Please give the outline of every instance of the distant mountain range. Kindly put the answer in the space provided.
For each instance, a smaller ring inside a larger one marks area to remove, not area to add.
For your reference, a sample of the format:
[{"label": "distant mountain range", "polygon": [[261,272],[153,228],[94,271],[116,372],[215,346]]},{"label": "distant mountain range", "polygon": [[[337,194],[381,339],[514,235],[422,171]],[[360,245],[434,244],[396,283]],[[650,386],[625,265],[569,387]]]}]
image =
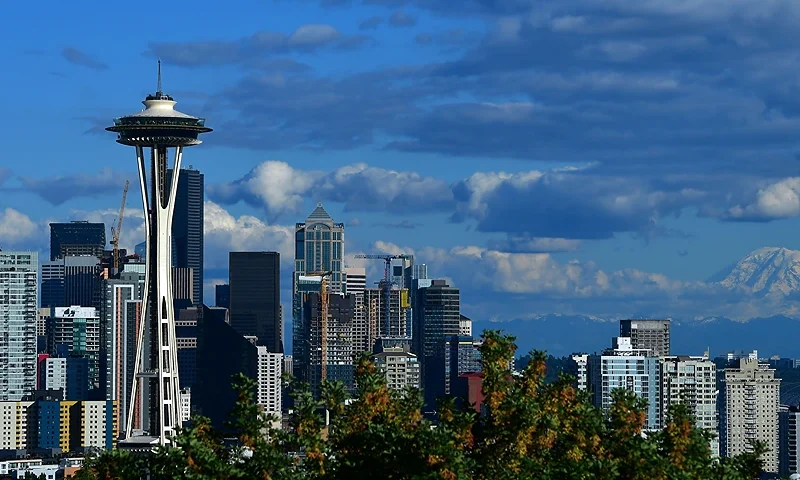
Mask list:
[{"label": "distant mountain range", "polygon": [[[746,321],[735,321],[725,317],[685,318],[673,318],[672,331],[672,352],[676,354],[699,355],[709,349],[712,357],[732,351],[757,349],[762,357],[775,355],[800,358],[800,312],[797,308],[797,302],[800,298],[800,252],[778,247],[766,247],[755,250],[707,281],[728,289],[741,291],[780,305],[781,315],[753,318]],[[484,329],[501,329],[518,337],[519,354],[527,353],[531,349],[541,349],[558,356],[579,352],[599,352],[611,345],[611,337],[619,334],[618,320],[586,315],[550,314],[505,322],[475,321],[474,330],[477,334]],[[646,315],[638,315],[632,318],[653,318]]]},{"label": "distant mountain range", "polygon": [[[712,357],[735,351],[757,349],[761,357],[775,356],[800,358],[800,320],[786,316],[781,315],[765,318],[755,318],[743,323],[720,317],[700,320],[673,320],[671,328],[672,354],[701,355],[708,349]],[[551,354],[561,356],[576,352],[600,352],[611,345],[611,338],[619,334],[618,321],[601,320],[590,316],[553,314],[541,316],[536,319],[517,320],[506,322],[475,321],[473,329],[477,336],[485,329],[498,329],[517,336],[518,354],[525,354],[532,349],[546,350]]]}]

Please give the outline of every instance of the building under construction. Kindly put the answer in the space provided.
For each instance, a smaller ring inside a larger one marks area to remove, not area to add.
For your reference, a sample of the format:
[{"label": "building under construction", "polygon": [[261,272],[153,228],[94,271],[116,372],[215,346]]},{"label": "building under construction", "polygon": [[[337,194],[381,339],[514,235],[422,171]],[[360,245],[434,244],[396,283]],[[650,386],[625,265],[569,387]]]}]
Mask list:
[{"label": "building under construction", "polygon": [[320,386],[324,380],[342,382],[347,390],[351,390],[354,385],[354,366],[359,347],[354,340],[358,326],[354,319],[356,308],[356,295],[328,294],[324,275],[298,276],[294,301],[293,350],[293,373],[298,380],[309,384],[314,395],[318,397],[320,393]]}]

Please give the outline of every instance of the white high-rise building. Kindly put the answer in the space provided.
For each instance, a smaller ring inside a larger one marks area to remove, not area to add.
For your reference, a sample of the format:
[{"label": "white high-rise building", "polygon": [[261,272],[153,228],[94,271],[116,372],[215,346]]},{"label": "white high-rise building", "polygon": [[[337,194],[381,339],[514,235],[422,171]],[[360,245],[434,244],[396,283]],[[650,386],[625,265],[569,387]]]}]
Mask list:
[{"label": "white high-rise building", "polygon": [[611,394],[615,389],[626,389],[632,392],[637,396],[647,401],[646,422],[645,429],[650,430],[657,430],[661,428],[660,421],[661,417],[660,412],[659,358],[653,356],[649,349],[633,349],[630,337],[615,337],[612,349],[607,350],[601,355],[591,355],[588,359],[588,383],[591,387],[592,400],[595,406],[607,412],[612,403]]},{"label": "white high-rise building", "polygon": [[3,387],[0,391],[0,401],[19,401],[36,389],[38,298],[38,252],[26,252],[0,251],[0,383]]},{"label": "white high-rise building", "polygon": [[181,406],[180,413],[182,422],[186,422],[190,421],[191,417],[191,388],[183,388],[181,391]]},{"label": "white high-rise building", "polygon": [[345,286],[344,293],[349,294],[356,294],[360,292],[363,293],[366,288],[366,269],[362,267],[344,267],[344,280]]},{"label": "white high-rise building", "polygon": [[39,364],[43,371],[40,373],[42,381],[41,387],[45,390],[57,390],[61,389],[66,396],[67,386],[67,358],[50,358],[46,358],[46,359]]},{"label": "white high-rise building", "polygon": [[587,371],[589,355],[587,354],[575,354],[571,355],[572,361],[576,364],[576,368],[577,386],[578,390],[585,391],[587,390],[588,373]]},{"label": "white high-rise building", "polygon": [[280,416],[282,408],[282,402],[281,381],[283,370],[283,354],[269,352],[265,346],[258,346],[257,379],[258,385],[256,403],[262,407],[265,412],[275,414]]},{"label": "white high-rise building", "polygon": [[778,454],[779,446],[779,419],[780,379],[775,377],[775,371],[766,364],[759,363],[757,359],[740,358],[738,367],[726,368],[724,372],[722,393],[720,427],[721,454],[728,457],[751,451],[753,442],[762,442],[767,450],[762,457],[764,472],[777,473],[779,464]]},{"label": "white high-rise building", "polygon": [[688,402],[696,419],[696,426],[712,432],[716,435],[710,444],[713,455],[718,456],[719,451],[717,399],[716,376],[716,365],[706,356],[670,356],[661,358],[661,425],[664,426],[670,405]]},{"label": "white high-rise building", "polygon": [[383,374],[390,389],[403,390],[409,387],[420,388],[420,365],[418,361],[417,356],[409,352],[407,348],[401,347],[386,347],[383,351],[372,356],[376,369]]},{"label": "white high-rise building", "polygon": [[461,314],[459,322],[459,336],[468,336],[473,337],[473,323],[471,319]]},{"label": "white high-rise building", "polygon": [[3,427],[0,430],[0,450],[11,450],[24,449],[35,446],[28,443],[34,440],[33,430],[28,431],[29,423],[31,428],[36,428],[34,421],[34,401],[8,402],[4,401],[0,403],[0,425]]}]

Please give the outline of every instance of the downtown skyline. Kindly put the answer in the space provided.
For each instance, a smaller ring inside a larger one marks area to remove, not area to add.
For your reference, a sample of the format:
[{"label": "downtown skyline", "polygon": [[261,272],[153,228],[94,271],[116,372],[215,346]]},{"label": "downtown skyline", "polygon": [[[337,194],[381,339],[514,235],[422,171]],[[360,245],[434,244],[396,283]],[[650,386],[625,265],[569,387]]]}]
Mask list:
[{"label": "downtown skyline", "polygon": [[[796,104],[796,60],[788,32],[800,22],[800,8],[772,2],[648,2],[638,7],[612,2],[601,8],[584,2],[467,2],[461,12],[449,11],[447,1],[235,2],[225,9],[201,2],[195,12],[145,1],[141,9],[185,16],[173,31],[163,32],[125,17],[121,6],[104,6],[103,18],[119,8],[114,21],[95,24],[92,11],[78,13],[63,4],[39,14],[40,27],[52,33],[42,38],[14,24],[6,35],[16,39],[8,61],[20,74],[2,79],[5,91],[14,93],[4,104],[3,128],[10,139],[0,166],[0,248],[46,251],[48,222],[74,220],[113,222],[125,180],[137,178],[127,154],[113,143],[113,135],[97,131],[155,87],[156,57],[164,62],[164,88],[178,100],[177,108],[208,118],[217,131],[187,161],[205,175],[206,296],[213,298],[213,282],[226,282],[229,250],[279,250],[283,279],[291,278],[295,222],[303,221],[318,202],[347,229],[345,252],[349,264],[368,266],[371,281],[378,281],[380,266],[351,259],[357,253],[414,253],[435,278],[446,277],[464,292],[464,314],[480,320],[506,320],[556,312],[624,317],[638,314],[688,317],[743,314],[746,318],[776,313],[774,304],[705,281],[754,249],[771,245],[799,250],[800,187],[794,144],[800,133]],[[138,191],[130,193],[121,247],[131,249],[144,239]],[[60,125],[42,143],[42,123]]]}]

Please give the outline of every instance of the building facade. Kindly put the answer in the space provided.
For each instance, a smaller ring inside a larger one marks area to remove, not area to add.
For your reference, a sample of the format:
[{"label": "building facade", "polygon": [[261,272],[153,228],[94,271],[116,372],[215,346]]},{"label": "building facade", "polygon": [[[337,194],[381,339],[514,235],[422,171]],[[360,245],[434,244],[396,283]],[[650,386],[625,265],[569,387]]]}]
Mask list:
[{"label": "building facade", "polygon": [[0,421],[4,426],[0,431],[0,449],[60,449],[62,453],[73,452],[85,452],[92,448],[113,449],[118,435],[118,425],[116,421],[116,401],[57,401],[46,399],[26,402],[0,402]]},{"label": "building facade", "polygon": [[588,391],[588,365],[589,355],[582,353],[571,354],[570,358],[573,363],[573,370],[575,371],[576,379],[576,388],[581,391]]},{"label": "building facade", "polygon": [[230,309],[230,284],[220,284],[215,286],[215,306]]},{"label": "building facade", "polygon": [[[293,358],[296,365],[295,370],[298,377],[309,383],[315,396],[320,396],[320,388],[323,381],[341,381],[347,390],[354,389],[354,374],[353,325],[354,297],[350,295],[329,295],[326,324],[323,328],[323,312],[321,295],[315,291],[306,295],[304,299],[302,330],[297,338],[308,347],[303,349],[304,356],[300,362],[295,354]],[[298,366],[302,366],[303,371],[298,372]]]},{"label": "building facade", "polygon": [[230,306],[231,324],[241,335],[258,337],[258,345],[266,346],[271,353],[283,353],[283,343],[280,298],[280,254],[276,252],[229,252]]},{"label": "building facade", "polygon": [[65,394],[67,390],[67,358],[58,358],[50,357],[42,360],[38,365],[41,370],[40,375],[41,382],[38,389],[45,390],[62,390]]},{"label": "building facade", "polygon": [[480,373],[482,369],[480,350],[482,344],[482,340],[476,340],[471,336],[455,335],[446,339],[445,354],[445,369],[443,377],[445,384],[445,394],[450,395],[454,384],[459,376],[466,373]]},{"label": "building facade", "polygon": [[411,326],[409,322],[411,315],[411,307],[408,289],[392,286],[389,293],[389,307],[388,311],[389,319],[386,319],[387,312],[386,305],[386,291],[383,287],[383,280],[379,288],[369,288],[364,290],[365,304],[370,305],[374,304],[377,308],[368,310],[374,317],[369,319],[370,324],[374,323],[377,327],[378,337],[394,337],[405,338],[410,336]]},{"label": "building facade", "polygon": [[366,289],[366,283],[367,279],[366,274],[366,269],[362,267],[344,267],[343,274],[344,282],[345,286],[343,292],[347,294],[355,294],[362,292]]},{"label": "building facade", "polygon": [[257,353],[258,358],[257,369],[257,388],[256,403],[266,412],[280,416],[282,409],[282,392],[281,388],[282,382],[283,358],[283,354],[270,352],[265,346],[257,346]]},{"label": "building facade", "polygon": [[640,350],[646,349],[650,350],[652,355],[657,357],[670,355],[670,320],[648,320],[640,319],[634,320],[620,320],[620,337],[627,337],[631,339],[632,348]]},{"label": "building facade", "polygon": [[331,272],[328,282],[330,293],[341,293],[344,289],[343,275],[344,245],[344,223],[335,223],[319,202],[316,208],[309,216],[304,223],[297,223],[295,229],[295,255],[294,278],[295,285],[299,277],[314,273]]},{"label": "building facade", "polygon": [[92,223],[85,221],[75,221],[67,223],[50,223],[50,260],[72,256],[82,256],[86,255],[101,258],[106,245],[106,232],[104,223]]},{"label": "building facade", "polygon": [[0,401],[19,401],[36,389],[36,382],[38,299],[38,277],[39,265],[37,252],[24,252],[0,251],[0,298],[4,298],[0,305],[0,386]]},{"label": "building facade", "polygon": [[661,406],[659,372],[659,358],[653,356],[648,349],[633,349],[630,337],[616,337],[612,348],[607,350],[601,355],[596,354],[588,356],[588,381],[592,403],[606,413],[612,405],[612,391],[619,389],[626,389],[647,402],[646,420],[645,429],[650,430],[657,430],[661,428]]},{"label": "building facade", "polygon": [[59,345],[67,345],[69,357],[87,358],[89,367],[88,376],[88,389],[98,388],[100,384],[100,363],[101,331],[99,314],[94,307],[70,306],[72,307],[55,307],[48,334],[51,353],[55,352]]},{"label": "building facade", "polygon": [[778,473],[779,464],[779,421],[778,416],[780,393],[780,379],[775,377],[775,371],[766,364],[761,364],[757,359],[741,358],[738,367],[725,368],[722,378],[720,424],[721,455],[729,457],[740,453],[752,451],[752,442],[762,442],[767,449],[762,458],[764,472]]},{"label": "building facade", "polygon": [[800,465],[798,462],[798,449],[800,446],[798,439],[798,434],[800,430],[800,407],[796,406],[781,406],[779,412],[779,473],[783,478],[793,474],[800,473]]},{"label": "building facade", "polygon": [[[173,267],[191,269],[192,279],[192,293],[191,298],[194,306],[203,305],[204,233],[204,175],[191,167],[179,170],[178,186],[175,199],[175,211],[172,227],[173,251]],[[170,184],[174,170],[170,168],[167,172],[167,184]]]},{"label": "building facade", "polygon": [[671,356],[661,358],[661,399],[662,399],[660,424],[665,426],[670,406],[677,404],[684,403],[689,406],[696,420],[696,426],[713,433],[715,437],[711,443],[712,455],[719,456],[719,439],[717,434],[719,426],[717,402],[717,376],[716,365],[705,356]]},{"label": "building facade", "polygon": [[133,379],[137,335],[141,327],[142,298],[145,286],[144,269],[135,264],[124,264],[124,270],[115,278],[102,280],[101,285],[102,297],[100,312],[101,329],[100,374],[100,383],[105,389],[105,399],[118,401],[118,425],[125,425]]},{"label": "building facade", "polygon": [[459,335],[464,336],[473,337],[473,329],[472,325],[473,323],[470,318],[460,314],[459,329]]},{"label": "building facade", "polygon": [[431,285],[417,289],[416,300],[414,308],[414,320],[411,352],[417,355],[421,362],[422,387],[424,394],[426,405],[430,408],[436,405],[436,399],[444,396],[445,392],[446,339],[459,334],[460,326],[460,292],[458,288],[451,287],[443,280],[434,280],[427,282]]},{"label": "building facade", "polygon": [[417,356],[409,352],[407,348],[399,347],[387,347],[381,352],[371,356],[377,370],[383,374],[389,389],[404,390],[411,387],[416,388],[420,388],[420,365],[418,361]]}]

